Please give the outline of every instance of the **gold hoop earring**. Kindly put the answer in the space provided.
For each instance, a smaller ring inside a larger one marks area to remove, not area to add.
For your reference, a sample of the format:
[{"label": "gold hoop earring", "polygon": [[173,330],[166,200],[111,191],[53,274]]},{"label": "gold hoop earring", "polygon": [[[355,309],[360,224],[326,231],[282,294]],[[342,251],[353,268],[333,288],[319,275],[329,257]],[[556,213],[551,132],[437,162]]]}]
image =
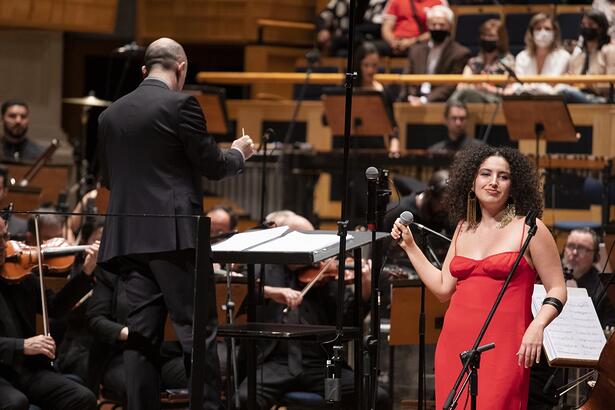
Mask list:
[{"label": "gold hoop earring", "polygon": [[476,203],[477,201],[475,192],[471,189],[468,193],[467,197],[466,220],[470,228],[476,227],[477,223],[477,214]]}]

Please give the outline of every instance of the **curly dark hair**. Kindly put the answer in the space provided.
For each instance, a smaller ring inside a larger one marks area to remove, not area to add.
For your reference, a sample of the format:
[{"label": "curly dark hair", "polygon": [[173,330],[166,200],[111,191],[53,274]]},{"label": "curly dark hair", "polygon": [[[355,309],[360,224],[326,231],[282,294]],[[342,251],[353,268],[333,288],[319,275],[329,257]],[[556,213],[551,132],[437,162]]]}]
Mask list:
[{"label": "curly dark hair", "polygon": [[[495,156],[503,157],[509,163],[511,174],[511,188],[509,202],[514,203],[517,215],[526,215],[531,210],[537,211],[539,218],[542,214],[543,208],[543,196],[538,175],[535,168],[528,158],[515,149],[507,147],[494,147],[486,145],[480,145],[459,151],[450,169],[450,178],[447,191],[448,197],[449,219],[455,225],[466,218],[467,196],[472,187],[480,166],[488,157]],[[477,206],[477,222],[481,217],[480,208]]]}]

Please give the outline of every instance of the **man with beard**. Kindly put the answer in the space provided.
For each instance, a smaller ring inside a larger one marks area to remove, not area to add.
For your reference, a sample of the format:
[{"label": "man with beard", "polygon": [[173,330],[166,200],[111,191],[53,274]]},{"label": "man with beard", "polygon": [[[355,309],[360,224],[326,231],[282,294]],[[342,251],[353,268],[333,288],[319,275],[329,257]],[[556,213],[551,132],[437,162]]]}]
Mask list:
[{"label": "man with beard", "polygon": [[43,153],[44,148],[28,139],[27,135],[29,120],[29,109],[26,102],[18,99],[12,99],[4,102],[1,107],[2,120],[4,128],[4,134],[2,140],[3,158],[19,161],[34,161]]}]

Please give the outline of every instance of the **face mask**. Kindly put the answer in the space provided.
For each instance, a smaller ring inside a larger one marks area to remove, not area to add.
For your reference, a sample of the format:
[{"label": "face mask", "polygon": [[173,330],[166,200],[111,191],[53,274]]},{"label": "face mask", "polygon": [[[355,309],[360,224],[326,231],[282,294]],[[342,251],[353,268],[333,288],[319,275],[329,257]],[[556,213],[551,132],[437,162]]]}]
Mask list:
[{"label": "face mask", "polygon": [[545,48],[549,47],[553,43],[554,35],[553,31],[546,30],[540,29],[542,30],[535,30],[533,33],[534,41],[538,47]]},{"label": "face mask", "polygon": [[598,29],[589,27],[582,27],[581,30],[581,34],[583,38],[587,41],[592,41],[597,39],[598,37]]},{"label": "face mask", "polygon": [[495,41],[489,40],[485,40],[481,39],[480,42],[480,46],[482,50],[486,53],[490,53],[494,52],[497,48],[497,42]]},{"label": "face mask", "polygon": [[449,31],[443,30],[430,30],[430,33],[432,41],[436,44],[440,44],[441,43],[447,38],[450,33]]}]

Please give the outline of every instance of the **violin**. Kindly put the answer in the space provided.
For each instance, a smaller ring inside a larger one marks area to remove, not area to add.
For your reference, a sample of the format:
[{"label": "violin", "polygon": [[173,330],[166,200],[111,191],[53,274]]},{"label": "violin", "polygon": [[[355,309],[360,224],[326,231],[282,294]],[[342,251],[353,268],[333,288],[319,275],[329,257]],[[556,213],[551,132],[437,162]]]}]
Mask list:
[{"label": "violin", "polygon": [[[22,242],[11,240],[6,243],[5,252],[5,262],[0,271],[0,276],[7,281],[12,282],[19,282],[36,269],[39,261],[37,246],[29,246]],[[43,259],[42,267],[49,273],[62,273],[67,272],[71,268],[75,261],[75,254],[85,251],[88,247],[87,245],[79,246],[52,246],[58,243],[58,238],[52,238],[41,245],[41,254]]]},{"label": "violin", "polygon": [[[322,284],[338,279],[338,264],[333,257],[323,265],[316,267],[310,267],[302,269],[298,276],[298,281],[306,285],[300,293],[302,297],[314,286],[317,284]],[[344,271],[345,275],[344,279],[345,283],[352,283],[354,280],[354,265],[344,264],[345,269]],[[366,263],[362,263],[362,269],[364,269],[370,265]],[[289,309],[288,305],[283,311],[283,313],[287,313]]]},{"label": "violin", "polygon": [[[338,264],[336,260],[335,263],[330,263],[334,260],[332,258],[323,265],[316,267],[312,266],[300,269],[298,273],[298,281],[305,285],[309,284],[315,281],[315,285],[322,284],[338,279]],[[347,285],[354,281],[354,265],[352,265],[347,261],[344,267],[344,280]]]}]

